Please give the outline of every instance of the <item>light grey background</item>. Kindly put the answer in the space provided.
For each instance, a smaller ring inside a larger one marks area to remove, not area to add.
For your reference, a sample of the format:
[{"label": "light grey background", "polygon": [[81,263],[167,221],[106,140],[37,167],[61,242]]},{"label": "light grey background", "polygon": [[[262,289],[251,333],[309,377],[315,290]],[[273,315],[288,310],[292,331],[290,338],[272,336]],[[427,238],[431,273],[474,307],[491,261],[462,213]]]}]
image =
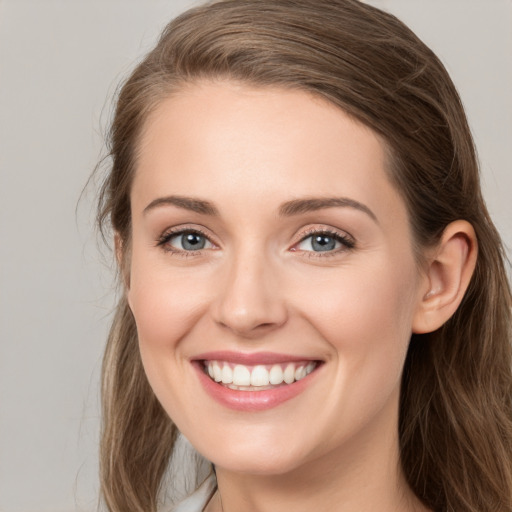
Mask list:
[{"label": "light grey background", "polygon": [[[92,224],[94,195],[90,188],[74,214],[81,190],[101,153],[104,125],[110,111],[109,101],[118,82],[152,44],[167,20],[195,2],[183,0],[0,0],[0,512],[53,512],[92,511],[97,509],[97,448],[99,424],[98,381],[101,357],[113,300],[111,272],[97,250]],[[510,248],[512,244],[512,156],[512,0],[371,0],[375,4],[400,16],[438,53],[450,71],[465,103],[482,163],[484,192],[494,219]]]}]

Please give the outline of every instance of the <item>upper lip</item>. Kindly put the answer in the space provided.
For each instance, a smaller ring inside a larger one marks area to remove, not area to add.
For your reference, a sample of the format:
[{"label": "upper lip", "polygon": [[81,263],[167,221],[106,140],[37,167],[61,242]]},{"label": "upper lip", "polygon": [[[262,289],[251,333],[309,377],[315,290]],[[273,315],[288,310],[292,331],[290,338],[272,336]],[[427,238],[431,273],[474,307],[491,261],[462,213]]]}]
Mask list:
[{"label": "upper lip", "polygon": [[228,351],[211,351],[195,356],[191,359],[199,361],[222,361],[237,364],[252,366],[260,364],[265,365],[293,362],[318,361],[318,358],[270,352],[255,352],[251,353]]}]

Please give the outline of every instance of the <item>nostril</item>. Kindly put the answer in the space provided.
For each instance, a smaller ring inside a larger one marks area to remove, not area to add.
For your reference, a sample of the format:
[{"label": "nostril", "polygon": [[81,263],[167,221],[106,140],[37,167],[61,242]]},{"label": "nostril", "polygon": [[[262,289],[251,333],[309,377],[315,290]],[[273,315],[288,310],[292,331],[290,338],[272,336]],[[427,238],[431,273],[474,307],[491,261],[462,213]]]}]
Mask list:
[{"label": "nostril", "polygon": [[217,322],[220,327],[231,332],[240,337],[251,338],[264,335],[268,332],[272,331],[282,326],[285,322],[250,322],[234,321],[231,318],[231,321],[222,320]]},{"label": "nostril", "polygon": [[249,272],[246,267],[244,272],[233,270],[226,282],[219,292],[212,304],[212,315],[215,322],[219,325],[241,336],[253,336],[257,334],[263,334],[284,324],[287,318],[287,311],[285,298],[275,288],[272,281],[265,279],[254,270]]}]

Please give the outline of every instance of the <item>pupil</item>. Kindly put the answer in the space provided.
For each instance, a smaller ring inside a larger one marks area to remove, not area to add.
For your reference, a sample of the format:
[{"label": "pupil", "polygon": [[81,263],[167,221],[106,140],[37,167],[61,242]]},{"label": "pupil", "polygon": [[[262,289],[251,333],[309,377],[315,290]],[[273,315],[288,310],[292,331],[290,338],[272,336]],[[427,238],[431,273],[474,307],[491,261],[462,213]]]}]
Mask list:
[{"label": "pupil", "polygon": [[193,233],[189,233],[182,236],[182,245],[184,249],[189,250],[199,250],[204,248],[205,244],[205,240],[203,236]]},{"label": "pupil", "polygon": [[334,238],[326,235],[318,235],[313,238],[312,242],[312,246],[315,251],[329,251],[335,249],[335,242]]}]

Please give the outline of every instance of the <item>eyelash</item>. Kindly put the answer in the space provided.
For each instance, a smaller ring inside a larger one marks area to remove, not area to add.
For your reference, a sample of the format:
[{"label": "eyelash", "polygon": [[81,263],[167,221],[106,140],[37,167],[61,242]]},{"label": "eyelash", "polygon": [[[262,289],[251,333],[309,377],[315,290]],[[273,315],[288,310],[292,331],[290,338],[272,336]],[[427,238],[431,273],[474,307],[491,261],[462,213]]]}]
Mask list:
[{"label": "eyelash", "polygon": [[341,253],[349,251],[355,248],[355,242],[353,238],[349,236],[333,230],[312,228],[301,235],[300,240],[293,245],[295,247],[314,235],[319,236],[326,236],[333,239],[344,247],[328,251],[308,251],[291,248],[295,251],[300,251],[308,257],[311,258],[320,258],[333,257],[338,255]]},{"label": "eyelash", "polygon": [[[307,255],[307,257],[313,258],[318,257],[322,258],[335,256],[342,252],[350,251],[356,247],[353,238],[333,230],[325,229],[311,229],[306,231],[290,250],[300,252]],[[156,240],[156,246],[161,247],[164,251],[177,256],[186,257],[200,256],[204,250],[187,251],[174,248],[168,245],[171,239],[180,235],[187,234],[195,234],[205,238],[209,242],[214,245],[209,236],[201,230],[197,228],[178,228],[178,229],[166,231]],[[320,236],[323,235],[329,237],[340,243],[344,247],[333,250],[327,251],[309,251],[297,249],[295,247],[314,235]]]},{"label": "eyelash", "polygon": [[178,236],[186,234],[193,234],[198,235],[204,238],[213,245],[215,245],[211,240],[209,236],[201,230],[197,228],[183,228],[181,227],[176,229],[172,229],[165,232],[158,238],[156,243],[157,247],[161,247],[164,251],[176,256],[188,258],[191,257],[199,256],[203,253],[203,249],[200,249],[191,251],[176,249],[169,244],[170,240]]}]

